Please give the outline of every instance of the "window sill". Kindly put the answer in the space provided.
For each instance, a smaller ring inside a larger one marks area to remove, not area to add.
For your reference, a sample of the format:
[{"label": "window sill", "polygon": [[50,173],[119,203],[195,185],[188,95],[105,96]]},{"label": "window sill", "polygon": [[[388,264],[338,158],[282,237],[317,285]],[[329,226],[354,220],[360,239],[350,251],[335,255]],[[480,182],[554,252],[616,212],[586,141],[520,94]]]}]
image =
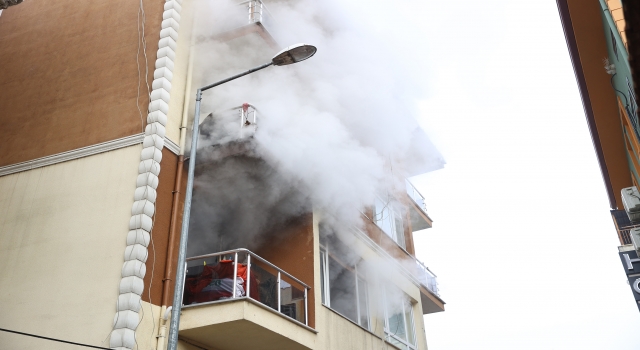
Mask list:
[{"label": "window sill", "polygon": [[[343,315],[330,307],[325,305],[326,304],[322,304],[323,307],[329,310],[333,313],[343,318],[364,331],[381,340],[383,340],[383,338],[369,330],[370,329],[365,328],[352,320],[349,318]],[[370,321],[371,323],[371,318]]]},{"label": "window sill", "polygon": [[[393,348],[393,349],[402,350],[404,350],[398,347],[394,344],[385,339],[384,341],[386,345],[387,345]],[[417,346],[413,346],[415,347],[408,347],[409,350],[413,350],[417,349]]]},{"label": "window sill", "polygon": [[372,222],[377,229],[391,241],[399,248],[408,255],[408,256],[413,257],[413,255],[407,251],[405,247],[403,247],[390,237],[388,233],[383,230],[376,222],[372,220]]}]

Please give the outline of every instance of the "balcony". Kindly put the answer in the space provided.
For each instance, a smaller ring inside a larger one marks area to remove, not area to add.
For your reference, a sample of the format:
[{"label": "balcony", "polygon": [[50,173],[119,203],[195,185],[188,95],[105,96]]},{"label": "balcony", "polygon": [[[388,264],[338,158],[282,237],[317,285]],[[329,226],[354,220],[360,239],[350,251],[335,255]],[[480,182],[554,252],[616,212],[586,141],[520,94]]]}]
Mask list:
[{"label": "balcony", "polygon": [[420,261],[416,259],[416,264],[418,268],[418,278],[422,285],[428,289],[431,292],[437,296],[439,296],[439,292],[438,288],[437,277],[433,272]]},{"label": "balcony", "polygon": [[246,36],[253,33],[258,34],[272,49],[279,49],[279,45],[275,39],[275,32],[277,29],[275,20],[262,0],[250,0],[239,3],[238,9],[228,9],[229,16],[225,20],[226,23],[211,37],[201,37],[197,39],[198,44],[212,39],[215,40],[225,42]]},{"label": "balcony", "polygon": [[412,231],[416,231],[426,229],[432,227],[432,219],[428,216],[425,202],[424,197],[413,185],[409,180],[406,180],[406,187],[407,195],[411,198],[410,213],[411,223],[412,227]]},{"label": "balcony", "polygon": [[611,210],[611,214],[615,224],[618,235],[619,240],[621,245],[627,245],[632,244],[630,233],[631,229],[640,227],[640,224],[633,224],[629,219],[627,213],[623,210]]},{"label": "balcony", "polygon": [[228,251],[188,258],[183,301],[183,312],[180,325],[179,337],[186,341],[221,350],[229,350],[253,348],[268,349],[311,349],[315,341],[315,330],[309,327],[308,306],[308,296],[309,286],[266,260],[246,249],[237,249]]},{"label": "balcony", "polygon": [[421,285],[421,299],[423,314],[426,314],[444,311],[444,301],[440,298],[438,286],[437,277],[432,271],[419,260],[414,258],[415,264],[415,275],[420,283]]}]

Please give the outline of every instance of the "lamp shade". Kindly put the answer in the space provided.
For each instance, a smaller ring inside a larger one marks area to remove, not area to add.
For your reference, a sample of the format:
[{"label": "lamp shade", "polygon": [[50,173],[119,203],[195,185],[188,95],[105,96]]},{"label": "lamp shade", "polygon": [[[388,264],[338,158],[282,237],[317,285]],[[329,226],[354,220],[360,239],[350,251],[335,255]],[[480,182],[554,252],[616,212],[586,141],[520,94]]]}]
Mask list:
[{"label": "lamp shade", "polygon": [[303,61],[311,57],[316,53],[317,49],[315,46],[310,45],[302,43],[299,43],[288,47],[277,53],[272,59],[272,63],[277,66],[287,65]]}]

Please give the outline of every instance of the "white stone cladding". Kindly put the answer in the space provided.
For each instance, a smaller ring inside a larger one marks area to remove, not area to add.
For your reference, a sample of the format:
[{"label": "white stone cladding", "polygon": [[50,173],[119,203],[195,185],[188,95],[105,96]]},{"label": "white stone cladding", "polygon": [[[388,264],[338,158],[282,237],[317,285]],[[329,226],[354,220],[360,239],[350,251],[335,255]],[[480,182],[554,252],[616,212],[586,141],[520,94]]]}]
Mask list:
[{"label": "white stone cladding", "polygon": [[148,111],[147,124],[144,135],[143,146],[134,195],[128,234],[126,238],[127,246],[124,253],[124,263],[122,267],[117,304],[117,311],[114,317],[114,325],[110,338],[109,347],[121,350],[132,350],[136,345],[136,330],[140,322],[141,296],[144,290],[145,263],[147,259],[157,195],[156,190],[159,183],[160,163],[162,159],[162,150],[165,144],[167,117],[171,92],[176,48],[177,44],[182,0],[167,0],[164,5],[163,19],[160,32],[159,47],[155,64],[154,78]]}]

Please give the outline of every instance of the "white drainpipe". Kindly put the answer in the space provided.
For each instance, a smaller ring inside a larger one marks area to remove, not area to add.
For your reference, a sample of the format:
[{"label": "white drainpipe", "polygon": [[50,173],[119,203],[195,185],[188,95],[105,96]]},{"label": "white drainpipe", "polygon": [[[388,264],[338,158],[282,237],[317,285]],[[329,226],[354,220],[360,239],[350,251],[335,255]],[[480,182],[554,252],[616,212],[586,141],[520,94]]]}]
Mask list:
[{"label": "white drainpipe", "polygon": [[160,326],[159,331],[157,338],[157,345],[156,350],[164,350],[165,346],[166,338],[166,323],[169,318],[172,307],[173,306],[170,306],[165,310],[163,305],[162,313],[163,312],[160,322]]},{"label": "white drainpipe", "polygon": [[132,350],[135,346],[135,332],[140,320],[141,297],[144,287],[143,279],[146,272],[147,249],[155,211],[156,192],[165,137],[171,87],[177,44],[182,0],[167,0],[164,5],[163,19],[156,61],[146,129],[136,185],[127,238],[127,246],[125,250],[117,306],[117,312],[114,318],[114,328],[111,334],[109,347],[121,350]]}]

